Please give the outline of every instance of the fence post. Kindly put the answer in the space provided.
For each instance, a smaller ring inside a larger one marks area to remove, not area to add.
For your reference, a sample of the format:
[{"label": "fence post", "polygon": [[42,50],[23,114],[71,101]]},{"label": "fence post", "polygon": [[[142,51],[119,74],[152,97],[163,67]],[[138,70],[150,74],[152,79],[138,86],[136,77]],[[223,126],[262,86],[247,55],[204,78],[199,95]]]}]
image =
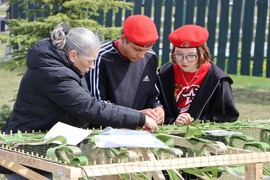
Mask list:
[{"label": "fence post", "polygon": [[[209,32],[209,37],[207,41],[207,44],[211,53],[212,53],[212,57],[213,55],[214,57],[215,49],[216,31],[217,17],[218,1],[219,2],[218,0],[209,0],[209,4],[208,9],[211,9],[211,11],[208,11],[208,17],[207,28]],[[213,57],[212,58],[213,60]]]},{"label": "fence post", "polygon": [[257,3],[257,23],[255,39],[255,48],[254,53],[253,64],[252,75],[255,76],[262,76],[263,65],[264,55],[265,34],[266,27],[266,23],[268,4],[268,0],[259,0]]},{"label": "fence post", "polygon": [[229,52],[228,67],[227,73],[232,74],[237,74],[237,64],[238,60],[239,44],[240,29],[241,21],[242,3],[243,3],[242,0],[236,0],[238,1],[234,1],[232,11],[231,23],[230,42]]},{"label": "fence post", "polygon": [[176,29],[184,24],[185,17],[186,7],[186,3],[184,1],[186,0],[179,0],[175,1],[175,7],[174,22],[174,29]]},{"label": "fence post", "polygon": [[240,74],[243,75],[250,75],[250,65],[251,53],[250,55],[251,49],[251,47],[253,35],[254,28],[253,30],[254,24],[254,22],[250,20],[253,19],[254,19],[254,0],[245,0],[244,12],[244,16],[242,32],[242,43],[241,62],[241,68]]},{"label": "fence post", "polygon": [[149,16],[147,17],[152,17],[152,0],[145,0],[144,3],[144,15]]},{"label": "fence post", "polygon": [[121,27],[122,26],[122,22],[123,10],[124,9],[120,8],[119,7],[118,12],[115,13],[115,26],[117,27]]},{"label": "fence post", "polygon": [[267,52],[267,57],[266,68],[265,72],[266,70],[266,77],[270,77],[270,21],[268,21],[268,36],[267,40],[268,38],[267,49],[268,49]]},{"label": "fence post", "polygon": [[186,14],[185,19],[185,24],[194,24],[194,14],[195,0],[187,0],[186,3],[186,12],[185,10]]},{"label": "fence post", "polygon": [[142,0],[135,0],[134,3],[135,3],[134,6],[134,13],[132,14],[141,14],[142,12],[142,7],[141,9],[142,5]]},{"label": "fence post", "polygon": [[1,18],[0,21],[0,31],[3,32],[5,31],[5,27],[6,23],[5,19]]},{"label": "fence post", "polygon": [[228,33],[229,15],[229,0],[222,0],[221,3],[221,7],[219,29],[218,46],[217,64],[222,70],[225,70],[226,54],[226,48],[228,37]]},{"label": "fence post", "polygon": [[207,1],[203,0],[197,0],[197,13],[196,20],[196,24],[201,26],[203,27],[205,26],[205,22],[206,10]]},{"label": "fence post", "polygon": [[[161,17],[162,17],[162,6],[163,0],[153,0],[155,1],[154,6],[154,21],[156,25],[159,36],[159,38],[156,42],[153,48],[153,49],[155,52],[158,58],[160,57],[160,44],[161,30],[160,32],[161,26],[161,22],[163,21]],[[163,63],[159,61],[159,65],[160,65]]]},{"label": "fence post", "polygon": [[173,5],[172,0],[166,0],[165,3],[165,15],[164,22],[163,35],[162,52],[162,64],[163,64],[169,61],[170,47],[170,43],[168,37],[168,36],[171,32],[172,31],[171,27],[172,21],[172,7]]}]

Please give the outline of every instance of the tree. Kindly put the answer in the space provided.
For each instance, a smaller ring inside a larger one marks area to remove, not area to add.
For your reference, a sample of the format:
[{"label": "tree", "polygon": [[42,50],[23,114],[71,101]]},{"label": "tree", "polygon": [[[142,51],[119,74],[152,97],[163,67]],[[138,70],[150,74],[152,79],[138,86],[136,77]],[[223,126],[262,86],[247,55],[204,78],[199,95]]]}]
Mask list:
[{"label": "tree", "polygon": [[[0,35],[0,42],[6,42],[12,48],[11,56],[11,60],[3,64],[5,69],[12,70],[26,65],[26,59],[29,48],[36,42],[40,41],[41,39],[48,38],[52,29],[60,22],[65,21],[69,23],[71,27],[85,27],[97,33],[101,38],[101,40],[108,39],[113,39],[119,36],[120,29],[115,27],[104,27],[104,25],[98,23],[95,19],[103,12],[106,18],[106,12],[109,10],[118,11],[119,8],[126,9],[131,9],[132,4],[124,1],[110,0],[10,0],[11,5],[16,3],[23,8],[24,13],[28,14],[28,19],[11,19],[7,23],[10,31],[9,35]],[[36,14],[47,14],[37,18],[33,21],[28,20]],[[28,8],[33,5],[40,8]]]}]

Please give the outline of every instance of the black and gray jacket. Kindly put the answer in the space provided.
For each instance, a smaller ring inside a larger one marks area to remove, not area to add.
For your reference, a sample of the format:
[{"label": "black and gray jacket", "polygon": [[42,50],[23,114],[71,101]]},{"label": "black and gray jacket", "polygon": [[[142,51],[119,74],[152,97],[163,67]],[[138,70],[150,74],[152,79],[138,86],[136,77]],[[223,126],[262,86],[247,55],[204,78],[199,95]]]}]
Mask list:
[{"label": "black and gray jacket", "polygon": [[51,40],[46,39],[37,43],[30,49],[27,60],[27,64],[28,68],[21,81],[16,101],[14,105],[13,112],[3,130],[8,134],[11,129],[15,132],[18,130],[31,132],[33,130],[47,131],[55,124],[59,121],[79,127],[104,126],[110,126],[116,128],[127,128],[134,129],[145,124],[145,115],[129,108],[118,106],[108,103],[100,102],[94,97],[90,95],[84,75],[77,70],[67,58],[66,53],[53,47]]},{"label": "black and gray jacket", "polygon": [[[235,106],[234,98],[232,92],[231,85],[233,82],[231,78],[222,71],[219,67],[212,63],[212,65],[207,74],[195,96],[191,105],[188,112],[194,119],[207,120],[214,122],[226,122],[235,121],[239,118],[239,113]],[[157,85],[160,90],[160,94],[159,98],[164,108],[165,112],[165,124],[169,124],[173,123],[179,114],[179,109],[178,109],[174,95],[174,74],[173,65],[171,62],[165,64],[160,68],[159,72]]]},{"label": "black and gray jacket", "polygon": [[128,59],[122,56],[114,45],[113,41],[110,41],[103,44],[100,49],[95,63],[95,68],[91,70],[89,74],[86,74],[86,78],[89,79],[88,81],[91,94],[100,100],[109,101],[115,104],[135,109],[140,110],[148,108],[154,108],[161,105],[158,99],[159,92],[156,85],[157,75],[157,68],[158,62],[156,54],[152,50],[148,50],[143,58],[136,62],[132,62]]}]

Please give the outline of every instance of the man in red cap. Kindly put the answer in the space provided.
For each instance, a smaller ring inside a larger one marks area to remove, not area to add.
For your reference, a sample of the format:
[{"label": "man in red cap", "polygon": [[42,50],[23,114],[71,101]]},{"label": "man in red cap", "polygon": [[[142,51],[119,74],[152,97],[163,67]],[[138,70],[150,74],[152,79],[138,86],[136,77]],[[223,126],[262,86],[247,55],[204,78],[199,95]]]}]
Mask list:
[{"label": "man in red cap", "polygon": [[99,100],[109,101],[115,104],[133,108],[141,111],[153,118],[158,124],[162,124],[164,121],[164,111],[158,99],[159,92],[156,86],[157,75],[156,72],[158,63],[158,59],[152,48],[158,38],[158,35],[156,27],[153,21],[148,17],[144,15],[132,15],[126,19],[121,30],[120,39],[115,40],[104,43],[101,47],[95,63],[95,68],[86,75],[91,93]]}]

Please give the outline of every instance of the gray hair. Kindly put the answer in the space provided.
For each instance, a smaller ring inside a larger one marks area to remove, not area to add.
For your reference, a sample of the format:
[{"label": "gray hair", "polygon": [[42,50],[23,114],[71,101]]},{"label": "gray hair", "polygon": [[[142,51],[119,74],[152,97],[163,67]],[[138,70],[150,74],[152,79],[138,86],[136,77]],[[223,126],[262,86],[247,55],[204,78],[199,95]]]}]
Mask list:
[{"label": "gray hair", "polygon": [[72,28],[70,30],[67,24],[68,23],[62,22],[55,27],[51,33],[51,38],[53,42],[53,45],[58,49],[62,49],[66,52],[70,51],[68,50],[73,50],[77,51],[77,53],[81,55],[85,55],[85,51],[87,50],[91,50],[93,52],[99,49],[100,43],[99,37],[91,31],[85,28],[82,27]]}]

